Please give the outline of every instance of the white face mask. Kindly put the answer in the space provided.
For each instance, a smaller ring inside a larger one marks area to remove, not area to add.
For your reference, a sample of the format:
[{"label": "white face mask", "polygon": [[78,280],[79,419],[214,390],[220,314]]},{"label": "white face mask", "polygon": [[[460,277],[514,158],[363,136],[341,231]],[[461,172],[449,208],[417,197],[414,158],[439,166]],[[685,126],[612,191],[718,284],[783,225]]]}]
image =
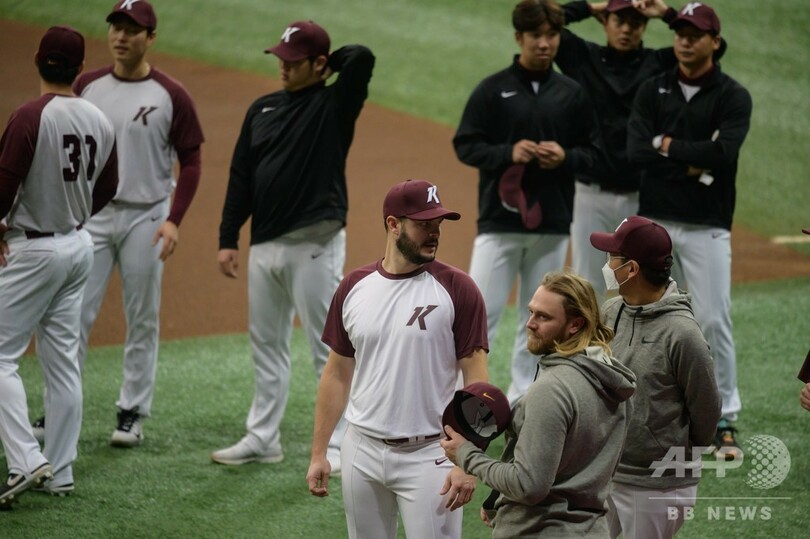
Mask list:
[{"label": "white face mask", "polygon": [[609,267],[609,261],[602,267],[602,271],[607,290],[612,291],[619,290],[620,286],[628,281],[630,277],[620,284],[617,280],[615,275],[615,271],[626,265],[630,263],[629,260],[620,266],[615,270]]}]

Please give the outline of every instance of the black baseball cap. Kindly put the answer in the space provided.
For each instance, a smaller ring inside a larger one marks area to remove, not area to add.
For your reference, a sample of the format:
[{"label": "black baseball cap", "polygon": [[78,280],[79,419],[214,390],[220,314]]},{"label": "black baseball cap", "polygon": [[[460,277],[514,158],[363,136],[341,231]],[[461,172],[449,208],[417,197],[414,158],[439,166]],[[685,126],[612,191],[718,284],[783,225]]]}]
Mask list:
[{"label": "black baseball cap", "polygon": [[36,56],[37,65],[50,65],[68,68],[73,68],[81,66],[84,60],[85,48],[85,42],[83,36],[73,28],[66,26],[53,26],[47,30],[41,39]]},{"label": "black baseball cap", "polygon": [[451,426],[455,430],[482,450],[486,450],[490,442],[506,430],[511,420],[511,409],[508,399],[498,387],[485,382],[474,382],[455,392],[453,399],[446,408],[442,417],[442,424]]}]

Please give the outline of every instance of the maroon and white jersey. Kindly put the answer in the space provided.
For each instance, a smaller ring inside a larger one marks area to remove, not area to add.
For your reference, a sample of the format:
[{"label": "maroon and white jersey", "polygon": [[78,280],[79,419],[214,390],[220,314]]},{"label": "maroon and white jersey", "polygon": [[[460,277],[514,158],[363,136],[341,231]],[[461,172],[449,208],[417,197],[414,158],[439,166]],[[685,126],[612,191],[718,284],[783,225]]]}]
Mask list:
[{"label": "maroon and white jersey", "polygon": [[112,65],[80,76],[74,84],[74,91],[96,105],[109,117],[115,128],[119,154],[119,185],[115,201],[132,203],[153,203],[164,199],[170,195],[175,185],[173,166],[178,152],[199,146],[204,139],[192,98],[180,83],[153,67],[146,78],[135,81],[120,79],[114,75]]},{"label": "maroon and white jersey", "polygon": [[468,275],[454,267],[435,261],[410,274],[393,275],[386,272],[379,261],[358,269],[347,275],[336,290],[327,318],[322,340],[340,355],[355,358],[356,363],[348,405],[345,414],[346,419],[367,435],[376,438],[394,438],[442,433],[441,415],[453,396],[459,372],[457,361],[472,354],[477,349],[488,349],[486,311],[480,291]]},{"label": "maroon and white jersey", "polygon": [[117,181],[115,142],[114,130],[109,120],[96,106],[79,97],[46,94],[21,106],[12,113],[0,144],[0,218],[9,209],[6,221],[8,228],[29,231],[67,233],[90,218],[93,208],[93,191],[98,181],[108,183]]}]

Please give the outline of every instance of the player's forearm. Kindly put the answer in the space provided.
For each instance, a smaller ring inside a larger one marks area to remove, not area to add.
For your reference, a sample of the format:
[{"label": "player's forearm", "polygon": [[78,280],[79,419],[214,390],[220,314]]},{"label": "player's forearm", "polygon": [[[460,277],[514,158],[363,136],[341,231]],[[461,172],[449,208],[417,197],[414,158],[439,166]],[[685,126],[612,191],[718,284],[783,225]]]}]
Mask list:
[{"label": "player's forearm", "polygon": [[313,436],[311,451],[311,457],[326,456],[329,440],[342,415],[348,401],[353,371],[353,361],[349,358],[340,358],[332,351],[321,376],[316,401]]},{"label": "player's forearm", "polygon": [[169,217],[167,220],[179,226],[197,190],[201,174],[201,149],[198,147],[179,153],[178,158],[180,166],[180,171]]}]

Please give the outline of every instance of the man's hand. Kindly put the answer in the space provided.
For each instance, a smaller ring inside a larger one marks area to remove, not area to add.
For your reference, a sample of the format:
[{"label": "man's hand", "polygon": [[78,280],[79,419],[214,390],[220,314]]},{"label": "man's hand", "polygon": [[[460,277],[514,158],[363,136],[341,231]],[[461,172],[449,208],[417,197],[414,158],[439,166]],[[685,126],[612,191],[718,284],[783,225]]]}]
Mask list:
[{"label": "man's hand", "polygon": [[561,165],[564,161],[566,156],[564,149],[556,142],[552,141],[541,141],[537,147],[537,156],[539,163],[541,169],[554,169]]},{"label": "man's hand", "polygon": [[4,267],[8,264],[4,256],[10,253],[7,243],[3,239],[5,233],[8,229],[6,224],[4,222],[0,222],[0,267]]},{"label": "man's hand", "polygon": [[217,258],[220,270],[225,276],[232,278],[237,278],[237,271],[239,266],[238,255],[238,250],[234,249],[220,249]]},{"label": "man's hand", "polygon": [[466,474],[456,465],[448,474],[442,489],[440,495],[448,494],[445,507],[453,511],[468,503],[472,500],[477,483],[477,479],[475,476]]},{"label": "man's hand", "polygon": [[174,251],[179,241],[179,233],[177,225],[169,221],[165,221],[157,230],[154,236],[153,235],[152,245],[156,245],[162,237],[163,242],[159,256],[160,260],[165,262]]},{"label": "man's hand", "polygon": [[633,6],[648,18],[662,18],[667,11],[668,7],[663,0],[633,0]]},{"label": "man's hand", "polygon": [[512,154],[512,162],[518,164],[525,164],[529,162],[537,156],[538,145],[534,142],[526,139],[522,139],[513,145]]},{"label": "man's hand", "polygon": [[325,497],[329,495],[328,489],[329,479],[331,471],[331,466],[325,456],[321,457],[313,457],[308,471],[306,476],[306,480],[311,494],[318,497]]},{"label": "man's hand", "polygon": [[481,519],[487,527],[492,528],[492,524],[489,518],[488,518],[486,510],[482,507],[481,509],[480,507],[480,517]]},{"label": "man's hand", "polygon": [[802,388],[800,395],[800,402],[802,407],[809,411],[810,411],[810,382]]},{"label": "man's hand", "polygon": [[441,439],[440,444],[449,460],[458,466],[457,457],[457,451],[460,446],[468,441],[465,437],[457,432],[449,425],[445,425],[444,428],[445,432],[450,439]]}]

